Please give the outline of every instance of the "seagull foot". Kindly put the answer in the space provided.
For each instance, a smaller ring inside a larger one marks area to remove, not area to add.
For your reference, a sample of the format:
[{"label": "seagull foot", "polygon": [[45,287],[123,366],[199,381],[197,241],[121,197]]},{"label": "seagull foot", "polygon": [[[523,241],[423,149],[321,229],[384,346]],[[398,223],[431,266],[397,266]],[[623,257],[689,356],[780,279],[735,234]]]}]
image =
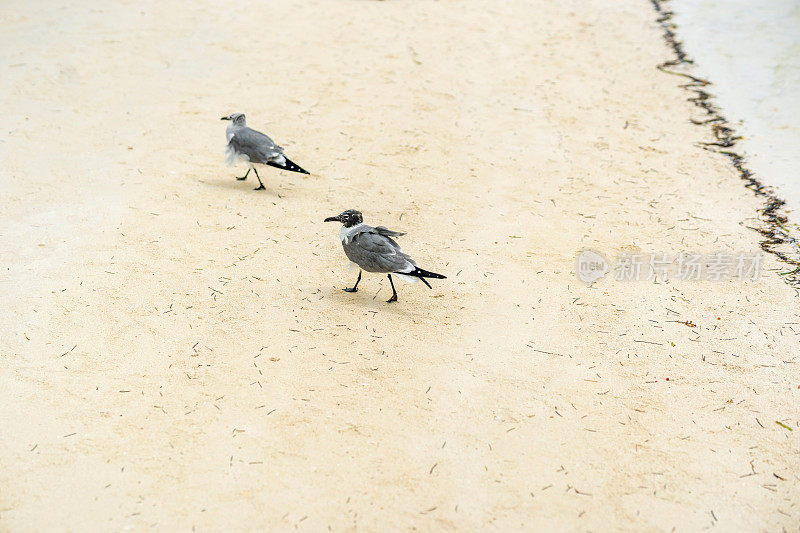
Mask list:
[{"label": "seagull foot", "polygon": [[397,296],[395,293],[388,301],[387,299],[387,303],[397,302],[398,301]]},{"label": "seagull foot", "polygon": [[266,189],[264,185],[262,184],[258,187],[257,187],[253,189],[257,191],[260,190],[264,190]]},{"label": "seagull foot", "polygon": [[341,289],[345,292],[352,293],[357,292],[357,288],[343,288],[345,289]]},{"label": "seagull foot", "polygon": [[236,177],[235,179],[239,181],[242,181],[247,179],[247,176],[243,176],[245,177]]}]

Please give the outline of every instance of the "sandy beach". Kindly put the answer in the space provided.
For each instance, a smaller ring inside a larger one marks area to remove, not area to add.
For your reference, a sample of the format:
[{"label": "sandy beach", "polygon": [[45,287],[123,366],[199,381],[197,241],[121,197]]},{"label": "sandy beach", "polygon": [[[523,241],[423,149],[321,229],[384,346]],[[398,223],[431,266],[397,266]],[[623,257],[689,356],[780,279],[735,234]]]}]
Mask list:
[{"label": "sandy beach", "polygon": [[[758,253],[760,235],[752,230],[763,202],[746,189],[729,159],[699,147],[711,134],[689,121],[698,114],[679,78],[656,70],[671,55],[650,2],[394,1],[295,0],[260,5],[197,1],[104,3],[7,0],[0,9],[0,102],[5,124],[0,143],[0,490],[0,531],[339,531],[451,530],[670,531],[796,531],[800,518],[800,309],[796,290],[782,279],[787,266],[764,253],[759,279],[617,281],[612,275],[589,286],[576,277],[576,255],[586,247],[605,254]],[[321,221],[348,208],[361,209],[366,222],[408,232],[399,242],[422,266],[449,276],[427,287],[398,283],[399,303],[386,304],[391,291],[386,276],[365,276],[355,295],[340,290],[356,281],[338,242],[338,226]],[[224,166],[224,115],[244,111],[251,126],[269,133],[310,176],[259,168],[266,192],[233,178],[244,170]]]}]

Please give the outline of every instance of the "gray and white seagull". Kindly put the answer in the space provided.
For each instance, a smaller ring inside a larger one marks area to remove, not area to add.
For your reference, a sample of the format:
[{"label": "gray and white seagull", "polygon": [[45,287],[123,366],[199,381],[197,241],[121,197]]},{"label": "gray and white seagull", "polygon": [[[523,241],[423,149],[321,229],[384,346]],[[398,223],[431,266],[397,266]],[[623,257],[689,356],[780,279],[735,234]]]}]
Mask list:
[{"label": "gray and white seagull", "polygon": [[362,214],[356,210],[349,209],[336,216],[326,218],[324,222],[337,221],[343,224],[340,233],[341,240],[344,251],[348,258],[360,268],[357,280],[353,287],[342,289],[347,292],[356,292],[358,284],[361,279],[362,270],[370,272],[387,274],[393,291],[392,297],[386,302],[397,302],[397,295],[392,278],[392,274],[411,283],[421,279],[426,286],[431,287],[425,278],[446,279],[444,275],[439,274],[420,269],[411,257],[401,251],[400,247],[393,238],[405,234],[396,231],[392,231],[382,226],[374,227],[364,224]]},{"label": "gray and white seagull", "polygon": [[245,180],[252,169],[255,173],[260,185],[255,190],[265,189],[254,165],[258,163],[267,165],[294,172],[309,174],[308,172],[290,160],[284,155],[282,147],[278,146],[270,137],[247,126],[244,113],[235,113],[220,119],[232,121],[225,130],[228,143],[226,150],[226,157],[228,164],[232,165],[239,161],[243,161],[249,165],[247,172],[244,176],[235,178],[239,180]]}]

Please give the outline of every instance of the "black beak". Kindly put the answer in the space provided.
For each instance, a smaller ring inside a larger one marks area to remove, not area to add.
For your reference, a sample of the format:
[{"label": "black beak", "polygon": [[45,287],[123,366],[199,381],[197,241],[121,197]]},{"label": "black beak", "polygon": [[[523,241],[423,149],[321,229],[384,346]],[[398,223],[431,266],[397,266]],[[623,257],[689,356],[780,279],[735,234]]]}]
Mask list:
[{"label": "black beak", "polygon": [[329,217],[324,220],[324,222],[339,221],[340,221],[339,217],[337,216],[333,216],[335,217]]},{"label": "black beak", "polygon": [[224,117],[226,116],[222,117],[221,116],[221,120],[230,120],[230,117]]}]

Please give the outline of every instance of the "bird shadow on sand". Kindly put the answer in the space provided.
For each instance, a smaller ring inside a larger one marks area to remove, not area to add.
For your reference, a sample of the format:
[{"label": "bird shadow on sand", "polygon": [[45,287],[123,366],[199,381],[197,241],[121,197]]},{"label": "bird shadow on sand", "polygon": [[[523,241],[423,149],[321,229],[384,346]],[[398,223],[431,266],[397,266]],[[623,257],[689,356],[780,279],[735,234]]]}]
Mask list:
[{"label": "bird shadow on sand", "polygon": [[337,308],[345,308],[342,306],[347,306],[355,310],[360,310],[366,312],[373,312],[390,313],[396,316],[413,316],[417,314],[413,310],[416,303],[410,298],[404,299],[402,294],[398,293],[398,301],[389,303],[386,301],[391,295],[391,291],[388,287],[388,282],[386,287],[380,287],[380,289],[369,290],[360,288],[356,293],[350,293],[346,292],[341,288],[334,287],[327,291],[327,295],[336,302]]},{"label": "bird shadow on sand", "polygon": [[255,190],[254,184],[257,187],[258,181],[249,179],[241,181],[231,178],[215,178],[198,180],[201,184],[222,189],[237,190],[239,191],[250,192],[254,194],[265,194],[274,197],[282,198],[286,195],[280,192],[276,188],[271,187],[265,182],[265,189]]}]

